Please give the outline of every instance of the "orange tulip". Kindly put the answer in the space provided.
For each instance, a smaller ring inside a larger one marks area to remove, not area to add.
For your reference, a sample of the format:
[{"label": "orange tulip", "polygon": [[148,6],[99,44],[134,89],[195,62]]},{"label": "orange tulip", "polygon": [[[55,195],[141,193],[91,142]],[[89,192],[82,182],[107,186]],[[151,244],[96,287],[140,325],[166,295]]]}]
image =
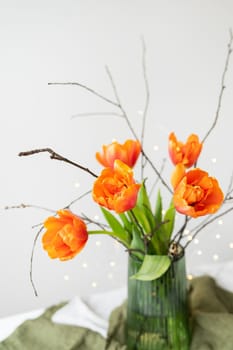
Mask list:
[{"label": "orange tulip", "polygon": [[141,145],[139,141],[137,140],[127,140],[124,144],[120,144],[116,141],[109,145],[103,145],[103,152],[102,154],[98,152],[96,154],[96,158],[99,162],[101,164],[105,167],[109,167],[113,168],[115,159],[119,159],[130,167],[134,166],[138,158],[141,151]]},{"label": "orange tulip", "polygon": [[212,214],[216,212],[222,204],[224,197],[223,193],[219,186],[218,182],[214,177],[209,177],[208,173],[198,168],[191,170],[186,173],[184,172],[184,168],[177,166],[175,172],[173,176],[175,188],[174,195],[173,199],[176,210],[181,213],[195,218],[208,214]]},{"label": "orange tulip", "polygon": [[171,179],[171,183],[173,187],[174,190],[180,182],[184,176],[186,172],[186,170],[185,166],[181,163],[177,164],[172,174]]},{"label": "orange tulip", "polygon": [[132,169],[120,160],[115,160],[113,169],[109,167],[104,169],[101,174],[97,179],[94,184],[92,193],[94,201],[98,203],[98,204],[111,210],[115,210],[116,213],[121,213],[128,210],[132,209],[136,205],[137,197],[138,192],[141,185],[136,183],[133,177],[133,173]]},{"label": "orange tulip", "polygon": [[190,135],[187,140],[185,144],[177,140],[177,139],[174,133],[169,134],[169,144],[168,148],[170,157],[174,165],[181,163],[187,168],[191,167],[196,161],[198,158],[200,154],[202,147],[202,143],[199,142],[199,139],[197,135],[193,134]]},{"label": "orange tulip", "polygon": [[44,223],[44,227],[47,229],[42,238],[43,247],[47,252],[51,259],[58,258],[63,261],[66,260],[71,259],[83,249],[88,238],[88,235],[85,223],[77,216],[68,210],[59,210],[57,213],[59,217],[49,217]]}]

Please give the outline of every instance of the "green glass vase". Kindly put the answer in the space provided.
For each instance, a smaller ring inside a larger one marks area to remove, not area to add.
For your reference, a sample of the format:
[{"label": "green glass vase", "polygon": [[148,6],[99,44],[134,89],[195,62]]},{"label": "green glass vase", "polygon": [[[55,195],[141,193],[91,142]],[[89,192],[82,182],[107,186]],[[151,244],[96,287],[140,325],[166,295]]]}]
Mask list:
[{"label": "green glass vase", "polygon": [[138,271],[141,263],[133,258],[129,256],[128,269],[128,293],[127,316],[127,350],[189,350],[190,339],[188,309],[187,288],[187,284],[185,262],[185,255],[172,263],[170,267],[164,275],[157,279],[152,281],[140,281],[129,277]]}]

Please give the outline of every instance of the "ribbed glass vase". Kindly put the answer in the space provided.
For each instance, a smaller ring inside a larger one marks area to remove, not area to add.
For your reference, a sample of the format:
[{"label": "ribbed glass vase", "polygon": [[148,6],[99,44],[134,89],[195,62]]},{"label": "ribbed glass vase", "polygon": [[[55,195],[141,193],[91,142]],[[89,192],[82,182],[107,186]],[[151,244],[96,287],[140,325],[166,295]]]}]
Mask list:
[{"label": "ribbed glass vase", "polygon": [[168,271],[158,279],[151,281],[141,281],[134,279],[130,279],[130,276],[137,272],[140,266],[139,262],[131,257],[129,257],[128,268],[128,295],[127,318],[127,350],[189,350],[190,339],[188,319],[187,288],[187,284],[185,264],[185,255],[177,260],[173,261]]}]

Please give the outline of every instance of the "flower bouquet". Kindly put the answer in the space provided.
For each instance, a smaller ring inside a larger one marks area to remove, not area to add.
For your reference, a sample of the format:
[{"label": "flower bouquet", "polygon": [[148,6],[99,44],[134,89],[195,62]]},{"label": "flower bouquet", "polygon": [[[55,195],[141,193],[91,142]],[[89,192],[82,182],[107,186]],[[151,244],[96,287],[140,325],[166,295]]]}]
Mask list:
[{"label": "flower bouquet", "polygon": [[[83,88],[119,109],[133,136],[121,144],[116,141],[102,147],[102,151],[96,152],[96,158],[103,168],[100,174],[96,174],[89,169],[57,153],[48,147],[19,153],[21,157],[48,151],[51,158],[68,163],[92,175],[94,179],[91,193],[92,199],[100,207],[105,223],[98,223],[78,213],[71,212],[70,206],[57,211],[56,215],[47,217],[36,238],[43,230],[42,243],[50,258],[64,261],[74,258],[86,245],[89,235],[100,234],[108,235],[120,242],[129,255],[128,269],[127,338],[127,349],[163,349],[184,350],[189,349],[190,337],[188,314],[185,262],[185,251],[190,241],[184,243],[185,230],[190,221],[205,216],[205,220],[197,225],[192,232],[193,238],[206,226],[231,211],[233,206],[216,215],[220,207],[230,202],[233,189],[231,182],[227,194],[223,194],[217,179],[198,167],[198,158],[203,149],[205,141],[217,123],[224,89],[224,81],[232,48],[232,33],[231,33],[216,114],[212,125],[202,140],[195,134],[191,134],[185,142],[179,141],[173,131],[168,136],[168,154],[174,167],[169,182],[165,180],[144,149],[143,135],[149,98],[146,70],[144,64],[144,74],[147,98],[143,119],[142,136],[138,137],[120,101],[111,73],[107,71],[115,93],[116,100],[110,100],[87,86],[79,83],[49,83],[54,84],[72,84]],[[156,200],[152,201],[144,173],[145,165],[151,167],[158,181],[170,193],[170,205],[164,209],[160,190],[157,191]],[[135,178],[133,168],[137,165],[141,156],[141,180]],[[175,231],[175,220],[177,215],[183,215],[184,221],[181,227]],[[142,56],[145,60],[145,46]],[[96,229],[89,229],[91,223]]]}]

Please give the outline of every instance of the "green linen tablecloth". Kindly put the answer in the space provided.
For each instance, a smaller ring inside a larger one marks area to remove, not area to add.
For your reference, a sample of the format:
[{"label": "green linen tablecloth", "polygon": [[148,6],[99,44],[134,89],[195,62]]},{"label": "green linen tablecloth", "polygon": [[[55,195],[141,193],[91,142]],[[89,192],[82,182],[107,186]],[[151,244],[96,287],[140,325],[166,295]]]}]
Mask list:
[{"label": "green linen tablecloth", "polygon": [[[60,324],[56,324],[51,321],[52,314],[65,304],[62,304],[53,306],[47,309],[41,316],[36,319],[26,321],[16,329],[12,335],[0,343],[0,350],[126,350],[125,337],[126,303],[113,310],[109,320],[109,326],[107,339],[105,339],[99,334],[85,328]],[[207,276],[204,276],[193,279],[190,283],[189,291],[190,313],[192,328],[192,340],[190,350],[233,350],[233,294],[219,287],[211,277]]]}]

